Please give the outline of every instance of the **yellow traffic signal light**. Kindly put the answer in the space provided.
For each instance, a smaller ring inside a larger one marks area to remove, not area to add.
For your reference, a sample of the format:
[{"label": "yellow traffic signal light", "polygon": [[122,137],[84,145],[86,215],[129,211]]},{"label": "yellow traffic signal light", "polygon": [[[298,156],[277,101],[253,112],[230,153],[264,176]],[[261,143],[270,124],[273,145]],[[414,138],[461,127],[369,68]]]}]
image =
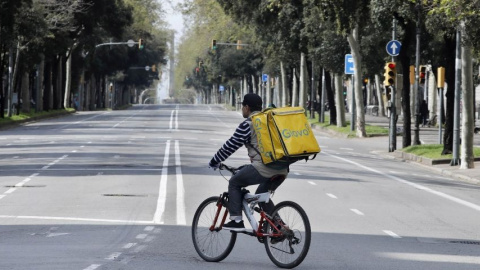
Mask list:
[{"label": "yellow traffic signal light", "polygon": [[151,70],[152,68],[152,72],[156,72],[156,65],[152,65]]},{"label": "yellow traffic signal light", "polygon": [[213,39],[212,42],[212,50],[216,50],[217,48],[217,43],[215,39]]},{"label": "yellow traffic signal light", "polygon": [[385,70],[384,77],[385,75],[384,85],[387,86],[395,86],[396,76],[396,64],[393,62],[387,62],[385,66]]},{"label": "yellow traffic signal light", "polygon": [[242,48],[242,44],[241,46],[242,42],[241,40],[237,40],[237,48],[236,46],[237,50],[241,50]]},{"label": "yellow traffic signal light", "polygon": [[139,39],[138,45],[140,50],[144,49],[145,43],[144,45],[144,40],[143,39]]}]

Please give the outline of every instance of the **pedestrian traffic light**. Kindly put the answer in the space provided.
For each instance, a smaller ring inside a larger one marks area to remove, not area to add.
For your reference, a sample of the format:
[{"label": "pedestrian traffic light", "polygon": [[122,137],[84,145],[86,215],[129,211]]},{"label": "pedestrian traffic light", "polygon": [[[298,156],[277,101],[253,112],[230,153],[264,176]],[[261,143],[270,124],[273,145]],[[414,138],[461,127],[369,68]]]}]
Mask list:
[{"label": "pedestrian traffic light", "polygon": [[391,99],[391,88],[389,88],[387,87],[385,91],[387,92],[385,92],[386,96],[386,98],[389,102]]},{"label": "pedestrian traffic light", "polygon": [[152,65],[151,70],[152,68],[152,72],[156,72],[156,65]]},{"label": "pedestrian traffic light", "polygon": [[419,81],[420,83],[424,83],[425,82],[426,72],[426,66],[420,66],[419,73]]},{"label": "pedestrian traffic light", "polygon": [[242,42],[241,40],[237,40],[237,45],[236,49],[239,50],[243,49],[242,48],[242,44],[241,46]]},{"label": "pedestrian traffic light", "polygon": [[138,45],[140,50],[144,49],[145,43],[144,45],[144,40],[143,39],[139,39]]},{"label": "pedestrian traffic light", "polygon": [[212,50],[216,50],[217,48],[217,43],[215,39],[213,39],[212,42]]},{"label": "pedestrian traffic light", "polygon": [[385,75],[384,85],[387,86],[395,86],[396,74],[396,66],[394,62],[387,62],[385,66],[385,70],[384,77]]}]

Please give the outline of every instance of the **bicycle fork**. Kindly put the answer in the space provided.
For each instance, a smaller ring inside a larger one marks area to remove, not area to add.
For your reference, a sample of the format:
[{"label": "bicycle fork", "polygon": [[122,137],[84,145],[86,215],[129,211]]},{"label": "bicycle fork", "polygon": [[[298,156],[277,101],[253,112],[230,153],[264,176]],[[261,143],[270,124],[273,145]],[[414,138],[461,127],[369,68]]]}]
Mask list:
[{"label": "bicycle fork", "polygon": [[[215,231],[217,232],[221,230],[224,224],[229,212],[228,209],[228,193],[224,192],[219,198],[216,204],[217,208],[213,222],[209,229],[211,231]],[[218,227],[216,227],[217,222],[220,216],[222,209],[225,205],[225,213],[224,211],[222,218],[221,216],[221,221]]]}]

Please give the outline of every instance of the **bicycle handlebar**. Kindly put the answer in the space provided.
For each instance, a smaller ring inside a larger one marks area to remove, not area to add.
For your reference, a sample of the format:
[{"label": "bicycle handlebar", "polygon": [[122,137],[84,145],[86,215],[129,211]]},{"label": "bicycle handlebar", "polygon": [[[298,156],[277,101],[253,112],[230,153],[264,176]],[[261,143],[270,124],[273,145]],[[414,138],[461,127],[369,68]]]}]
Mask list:
[{"label": "bicycle handlebar", "polygon": [[219,167],[220,170],[226,170],[232,173],[233,174],[237,173],[235,172],[238,171],[238,168],[232,167],[227,165],[223,163],[221,163]]}]

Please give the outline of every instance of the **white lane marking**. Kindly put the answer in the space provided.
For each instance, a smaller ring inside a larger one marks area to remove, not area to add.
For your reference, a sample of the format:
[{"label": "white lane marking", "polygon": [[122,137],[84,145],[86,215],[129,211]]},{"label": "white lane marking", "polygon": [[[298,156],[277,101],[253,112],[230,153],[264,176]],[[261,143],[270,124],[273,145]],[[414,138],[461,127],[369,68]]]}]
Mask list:
[{"label": "white lane marking", "polygon": [[179,145],[179,141],[175,139],[175,161],[176,169],[177,191],[177,198],[176,202],[177,214],[177,225],[186,225],[185,208],[186,210],[185,204],[184,193],[185,193],[182,173],[181,169],[180,150]]},{"label": "white lane marking", "polygon": [[6,195],[0,195],[0,199],[4,198]]},{"label": "white lane marking", "polygon": [[114,260],[119,257],[122,253],[120,252],[115,252],[109,255],[109,256],[104,259],[108,260]]},{"label": "white lane marking", "polygon": [[312,181],[308,181],[309,184],[314,185],[318,185],[316,183]]},{"label": "white lane marking", "polygon": [[350,209],[350,210],[358,215],[364,216],[364,213],[363,213],[357,209]]},{"label": "white lane marking", "polygon": [[173,122],[174,114],[175,110],[172,110],[171,113],[169,125],[169,126],[170,131],[173,127]]},{"label": "white lane marking", "polygon": [[83,269],[84,270],[94,270],[101,266],[101,264],[93,264],[88,267]]},{"label": "white lane marking", "polygon": [[10,188],[10,189],[4,192],[4,194],[9,194],[13,193],[16,189],[17,188]]},{"label": "white lane marking", "polygon": [[159,190],[159,194],[157,202],[157,207],[153,218],[153,222],[157,224],[162,224],[162,216],[165,209],[166,197],[167,182],[168,176],[169,151],[170,149],[170,140],[167,140],[166,145],[163,166],[162,173],[160,181]]},{"label": "white lane marking", "polygon": [[175,109],[176,114],[175,112],[175,130],[178,130],[178,107],[176,111]]},{"label": "white lane marking", "polygon": [[78,151],[77,150],[73,150],[70,152],[74,153]]},{"label": "white lane marking", "polygon": [[4,215],[0,215],[0,218],[24,219],[45,220],[54,220],[73,221],[94,222],[116,223],[125,224],[153,224],[153,221],[149,221],[127,220],[116,220],[102,219],[82,218],[60,217],[38,216],[24,216]]},{"label": "white lane marking", "polygon": [[144,231],[153,231],[155,227],[153,226],[146,226],[144,229]]},{"label": "white lane marking", "polygon": [[376,173],[389,178],[396,181],[430,193],[446,199],[457,203],[478,211],[480,211],[480,206],[472,203],[438,191],[429,188],[409,181],[400,178],[377,170],[360,164],[345,158],[340,157],[324,152],[322,153],[355,165],[366,170]]},{"label": "white lane marking", "polygon": [[147,234],[140,234],[136,236],[136,239],[145,239],[147,236]]},{"label": "white lane marking", "polygon": [[355,149],[349,148],[338,148],[342,150],[352,151]]},{"label": "white lane marking", "polygon": [[123,249],[128,249],[133,247],[137,245],[137,243],[129,243],[125,245],[124,244]]},{"label": "white lane marking", "polygon": [[337,195],[336,197],[335,195],[330,193],[326,193],[326,195],[330,197],[330,198],[337,199]]},{"label": "white lane marking", "polygon": [[458,255],[440,254],[435,252],[431,253],[418,253],[396,252],[381,252],[376,254],[381,257],[388,258],[395,260],[411,261],[420,262],[430,262],[438,264],[441,263],[446,263],[451,264],[455,263],[461,265],[471,264],[474,265],[480,265],[480,259],[478,255],[474,256],[464,255]]},{"label": "white lane marking", "polygon": [[51,166],[46,166],[42,167],[42,170],[45,170],[49,168]]},{"label": "white lane marking", "polygon": [[394,238],[402,238],[402,237],[398,235],[391,231],[387,230],[383,230],[383,232],[390,236]]}]

